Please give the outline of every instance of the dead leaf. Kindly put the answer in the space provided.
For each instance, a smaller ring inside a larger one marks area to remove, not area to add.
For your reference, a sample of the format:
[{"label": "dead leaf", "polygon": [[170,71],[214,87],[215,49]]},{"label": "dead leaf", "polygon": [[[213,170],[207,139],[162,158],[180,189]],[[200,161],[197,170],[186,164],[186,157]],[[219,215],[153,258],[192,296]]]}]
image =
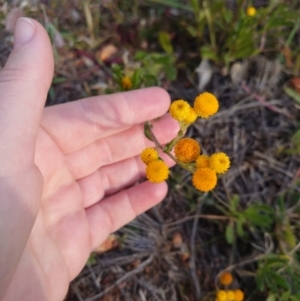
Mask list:
[{"label": "dead leaf", "polygon": [[94,66],[94,64],[93,60],[88,57],[84,56],[82,56],[82,61],[84,62],[85,66],[88,66],[86,67],[90,68]]},{"label": "dead leaf", "polygon": [[107,44],[109,45],[104,46],[101,50],[96,53],[96,56],[98,60],[103,61],[107,60],[109,58],[116,53],[118,49],[112,44]]},{"label": "dead leaf", "polygon": [[292,85],[292,86],[297,93],[300,93],[300,77],[294,77],[294,78],[290,80],[290,82]]},{"label": "dead leaf", "polygon": [[141,264],[141,260],[139,259],[137,259],[133,261],[132,264],[135,269],[137,267]]},{"label": "dead leaf", "polygon": [[213,70],[208,60],[207,59],[203,59],[199,65],[195,70],[198,76],[198,91],[201,92],[202,92],[210,81],[213,73]]},{"label": "dead leaf", "polygon": [[180,257],[182,260],[183,261],[187,261],[190,257],[190,252],[188,247],[186,243],[182,243],[181,247],[180,248]]},{"label": "dead leaf", "polygon": [[174,249],[175,248],[180,248],[182,244],[183,240],[181,234],[179,232],[175,232],[177,233],[174,233],[172,241]]},{"label": "dead leaf", "polygon": [[243,74],[244,72],[242,63],[238,62],[236,62],[231,66],[230,73],[230,74],[232,82],[234,85],[238,85],[242,82],[243,78]]},{"label": "dead leaf", "polygon": [[180,257],[182,261],[186,262],[190,257],[190,252],[186,251],[188,252],[180,253]]},{"label": "dead leaf", "polygon": [[94,252],[99,254],[100,253],[104,253],[112,249],[117,247],[119,245],[118,240],[118,236],[117,236],[114,234],[110,234],[106,240],[97,248],[94,251]]},{"label": "dead leaf", "polygon": [[289,68],[293,67],[292,59],[291,56],[292,58],[292,53],[290,48],[289,47],[285,45],[282,51],[283,51],[284,57],[285,55],[286,64]]},{"label": "dead leaf", "polygon": [[14,32],[15,27],[18,19],[24,16],[24,13],[22,9],[18,8],[15,8],[9,12],[6,17],[5,24],[5,29],[10,32]]},{"label": "dead leaf", "polygon": [[53,39],[54,44],[57,48],[61,48],[65,46],[65,43],[63,38],[61,34],[57,29],[54,34]]}]

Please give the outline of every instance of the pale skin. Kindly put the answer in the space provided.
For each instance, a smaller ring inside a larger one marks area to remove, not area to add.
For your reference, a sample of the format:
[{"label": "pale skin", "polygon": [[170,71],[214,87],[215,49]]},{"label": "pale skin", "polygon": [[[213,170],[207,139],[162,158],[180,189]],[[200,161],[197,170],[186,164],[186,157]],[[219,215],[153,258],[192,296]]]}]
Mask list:
[{"label": "pale skin", "polygon": [[[53,75],[53,58],[50,42],[44,28],[37,21],[20,19],[17,23],[14,48],[5,67],[0,73],[0,220],[0,300],[10,301],[23,300],[38,300],[61,301],[66,296],[70,281],[76,277],[84,266],[91,252],[105,240],[107,236],[162,200],[168,191],[166,183],[155,184],[145,181],[135,185],[137,181],[144,177],[144,165],[139,158],[140,152],[147,146],[154,145],[143,135],[143,122],[161,117],[153,122],[155,135],[161,143],[166,143],[176,135],[178,129],[177,124],[166,113],[170,103],[169,95],[159,87],[85,99],[44,109],[44,105]],[[32,25],[32,36],[28,33]]]}]

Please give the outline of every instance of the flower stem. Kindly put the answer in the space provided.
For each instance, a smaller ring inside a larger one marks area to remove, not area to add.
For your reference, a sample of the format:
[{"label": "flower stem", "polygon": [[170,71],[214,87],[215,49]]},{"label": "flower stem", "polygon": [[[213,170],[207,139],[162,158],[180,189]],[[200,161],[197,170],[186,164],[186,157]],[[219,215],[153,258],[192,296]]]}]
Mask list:
[{"label": "flower stem", "polygon": [[[193,168],[177,160],[169,151],[169,148],[171,147],[163,147],[159,142],[155,136],[152,130],[152,126],[149,121],[148,123],[147,132],[154,143],[156,147],[156,148],[161,150],[173,160],[177,164],[186,170],[192,173],[194,172]],[[175,145],[178,140],[182,137],[183,133],[180,134],[182,135],[177,135],[180,137],[177,137],[170,142],[173,146],[173,142],[175,139],[176,141],[174,144]],[[178,134],[181,132],[180,130]],[[173,148],[172,146],[171,150]]]}]

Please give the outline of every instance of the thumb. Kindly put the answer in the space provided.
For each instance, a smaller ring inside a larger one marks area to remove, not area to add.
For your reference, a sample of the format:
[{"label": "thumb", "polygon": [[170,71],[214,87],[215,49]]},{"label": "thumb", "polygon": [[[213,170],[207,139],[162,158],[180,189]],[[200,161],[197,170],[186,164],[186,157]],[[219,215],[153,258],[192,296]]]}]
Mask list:
[{"label": "thumb", "polygon": [[28,18],[20,18],[17,22],[14,35],[14,48],[5,66],[0,73],[0,129],[0,139],[1,143],[0,152],[0,177],[9,174],[25,170],[34,163],[35,141],[48,91],[52,80],[54,67],[52,50],[49,38],[43,27],[37,22]]},{"label": "thumb", "polygon": [[5,66],[0,72],[0,192],[1,196],[0,205],[0,296],[1,300],[14,274],[25,247],[38,211],[42,194],[43,182],[41,174],[34,163],[35,143],[42,114],[48,91],[53,75],[53,58],[51,45],[46,32],[38,22],[25,18],[21,18],[16,23],[14,48]]}]

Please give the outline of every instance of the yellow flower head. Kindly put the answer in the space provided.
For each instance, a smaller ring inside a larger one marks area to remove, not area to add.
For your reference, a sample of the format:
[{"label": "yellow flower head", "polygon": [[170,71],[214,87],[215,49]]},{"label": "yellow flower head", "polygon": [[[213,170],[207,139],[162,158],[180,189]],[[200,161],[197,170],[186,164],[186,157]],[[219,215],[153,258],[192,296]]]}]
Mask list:
[{"label": "yellow flower head", "polygon": [[189,116],[191,111],[190,112],[191,107],[188,102],[187,102],[183,100],[177,100],[173,102],[172,102],[171,106],[170,104],[169,112],[172,117],[176,120],[178,121],[182,121],[186,120]]},{"label": "yellow flower head", "polygon": [[217,299],[217,301],[227,301],[227,294],[225,290],[219,290],[216,295]]},{"label": "yellow flower head", "polygon": [[228,290],[227,293],[227,301],[235,301],[235,295],[234,291],[230,290]]},{"label": "yellow flower head", "polygon": [[196,112],[198,115],[199,116],[203,118],[208,118],[208,117],[213,115],[217,112],[219,107],[219,103],[217,99],[213,94],[206,92],[205,92],[196,97],[194,104],[194,108]]},{"label": "yellow flower head", "polygon": [[152,161],[147,165],[146,170],[146,174],[147,178],[150,182],[157,183],[165,181],[168,178],[169,174],[169,169],[165,162],[161,160],[155,160],[157,161]]},{"label": "yellow flower head", "polygon": [[209,168],[205,167],[201,168],[197,168],[195,172],[192,177],[192,182],[195,188],[203,192],[207,192],[211,190],[216,187],[217,181],[217,176],[215,171]]},{"label": "yellow flower head", "polygon": [[256,14],[256,8],[252,6],[249,6],[246,11],[246,14],[251,17],[255,16]]},{"label": "yellow flower head", "polygon": [[189,113],[183,121],[184,122],[189,125],[195,122],[198,116],[195,110],[193,109],[195,108],[190,107],[189,112]]},{"label": "yellow flower head", "polygon": [[176,144],[174,148],[175,157],[180,161],[184,163],[188,163],[196,160],[197,158],[200,154],[200,146],[198,142],[194,139],[190,138],[181,138]]},{"label": "yellow flower head", "polygon": [[234,291],[234,295],[235,295],[234,301],[243,301],[244,299],[244,292],[242,290],[238,289]]},{"label": "yellow flower head", "polygon": [[233,277],[231,273],[229,272],[225,272],[221,274],[220,278],[220,282],[222,285],[226,285],[226,286],[231,284],[233,280]]},{"label": "yellow flower head", "polygon": [[223,152],[219,152],[210,156],[209,161],[209,167],[218,173],[224,173],[229,169],[230,165],[230,160],[228,156],[224,153]]},{"label": "yellow flower head", "polygon": [[121,81],[122,88],[126,90],[130,89],[132,86],[132,82],[130,78],[131,77],[125,76],[124,76]]},{"label": "yellow flower head", "polygon": [[140,156],[141,159],[146,165],[153,161],[158,160],[158,153],[155,148],[147,148],[145,149],[144,149]]},{"label": "yellow flower head", "polygon": [[195,162],[196,163],[196,167],[200,168],[201,167],[209,167],[209,156],[205,155],[199,155]]}]

